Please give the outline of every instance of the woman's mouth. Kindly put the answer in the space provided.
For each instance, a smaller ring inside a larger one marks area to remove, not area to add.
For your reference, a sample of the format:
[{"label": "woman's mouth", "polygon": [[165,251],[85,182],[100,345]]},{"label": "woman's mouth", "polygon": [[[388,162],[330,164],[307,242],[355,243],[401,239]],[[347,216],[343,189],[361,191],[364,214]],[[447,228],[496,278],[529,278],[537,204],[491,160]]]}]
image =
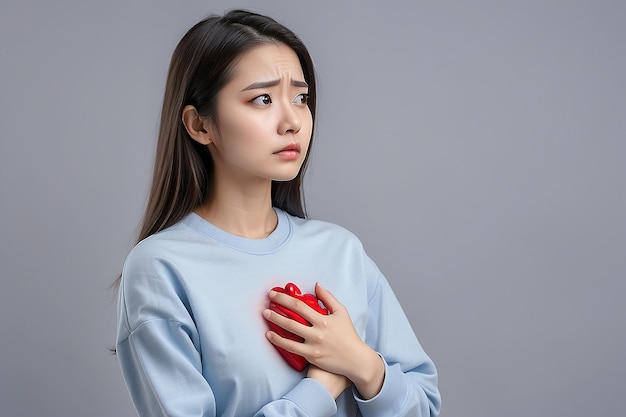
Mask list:
[{"label": "woman's mouth", "polygon": [[284,160],[294,160],[298,158],[300,154],[300,145],[297,143],[291,143],[273,154]]}]

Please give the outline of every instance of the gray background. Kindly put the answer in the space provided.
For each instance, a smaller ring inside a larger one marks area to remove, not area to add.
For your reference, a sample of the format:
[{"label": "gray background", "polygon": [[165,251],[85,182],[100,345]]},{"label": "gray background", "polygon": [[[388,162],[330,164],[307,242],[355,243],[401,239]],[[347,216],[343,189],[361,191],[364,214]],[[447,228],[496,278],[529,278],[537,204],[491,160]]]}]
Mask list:
[{"label": "gray background", "polygon": [[[444,416],[623,416],[626,381],[625,263],[626,3],[619,1],[465,1],[307,2],[277,1],[239,1],[239,5],[272,15],[299,33],[312,52],[319,74],[319,119],[313,160],[306,185],[310,215],[344,225],[356,233],[392,283],[424,347],[439,366]],[[112,290],[108,289],[133,243],[146,197],[165,73],[172,50],[182,34],[203,15],[233,7],[228,1],[2,1],[0,19],[0,219],[2,286],[0,290],[0,416],[134,416],[115,358],[106,351],[113,341],[115,314]]]}]

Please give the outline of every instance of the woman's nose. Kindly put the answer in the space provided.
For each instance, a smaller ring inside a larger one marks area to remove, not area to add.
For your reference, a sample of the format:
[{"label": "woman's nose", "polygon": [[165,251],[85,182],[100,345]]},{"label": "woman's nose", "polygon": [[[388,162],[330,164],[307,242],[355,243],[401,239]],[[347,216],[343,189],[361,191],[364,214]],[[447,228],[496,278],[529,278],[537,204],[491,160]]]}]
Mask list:
[{"label": "woman's nose", "polygon": [[278,132],[280,135],[284,135],[288,133],[297,133],[300,129],[302,125],[302,121],[297,112],[293,107],[293,103],[288,103],[283,106],[281,110],[281,116],[280,121],[278,127]]}]

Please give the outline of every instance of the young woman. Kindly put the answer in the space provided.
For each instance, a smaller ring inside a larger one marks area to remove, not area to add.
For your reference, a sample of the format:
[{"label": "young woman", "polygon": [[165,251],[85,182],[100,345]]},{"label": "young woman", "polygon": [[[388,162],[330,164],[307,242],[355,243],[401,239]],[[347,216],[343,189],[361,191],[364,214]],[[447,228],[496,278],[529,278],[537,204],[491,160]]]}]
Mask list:
[{"label": "young woman", "polygon": [[[233,11],[221,17],[215,15],[198,23],[183,37],[173,54],[164,98],[153,182],[139,242],[126,259],[120,284],[117,353],[131,397],[140,416],[433,416],[439,413],[440,401],[435,367],[421,347],[387,281],[365,253],[359,239],[341,227],[324,222],[306,219],[300,188],[309,153],[315,114],[315,79],[312,61],[303,43],[289,30],[268,17],[244,11]],[[283,286],[292,281],[306,293],[315,293],[330,314],[322,315],[303,300],[270,288]],[[310,364],[302,371],[294,370],[284,358],[292,354],[305,358]],[[282,307],[305,319],[303,323],[278,313]],[[301,340],[281,336],[282,331],[269,331],[269,326],[296,334]]]}]

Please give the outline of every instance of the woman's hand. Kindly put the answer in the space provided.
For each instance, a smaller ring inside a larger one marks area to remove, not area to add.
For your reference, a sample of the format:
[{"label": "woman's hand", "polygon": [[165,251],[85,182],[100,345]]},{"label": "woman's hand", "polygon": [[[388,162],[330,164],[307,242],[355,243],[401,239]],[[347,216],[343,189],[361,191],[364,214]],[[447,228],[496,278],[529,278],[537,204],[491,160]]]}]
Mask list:
[{"label": "woman's hand", "polygon": [[323,384],[333,397],[335,399],[346,389],[352,384],[347,377],[329,372],[318,367],[312,364],[309,364],[306,377],[314,379]]},{"label": "woman's hand", "polygon": [[315,288],[316,295],[324,304],[329,311],[329,315],[321,315],[303,302],[286,294],[270,291],[270,299],[275,302],[295,312],[311,323],[310,327],[280,315],[268,309],[264,311],[265,318],[288,331],[305,339],[302,343],[284,338],[271,331],[266,332],[267,339],[275,345],[304,357],[312,364],[331,373],[345,376],[352,381],[363,398],[368,399],[373,397],[379,392],[384,380],[384,364],[378,354],[361,340],[356,331],[346,308],[327,290],[318,283]]}]

